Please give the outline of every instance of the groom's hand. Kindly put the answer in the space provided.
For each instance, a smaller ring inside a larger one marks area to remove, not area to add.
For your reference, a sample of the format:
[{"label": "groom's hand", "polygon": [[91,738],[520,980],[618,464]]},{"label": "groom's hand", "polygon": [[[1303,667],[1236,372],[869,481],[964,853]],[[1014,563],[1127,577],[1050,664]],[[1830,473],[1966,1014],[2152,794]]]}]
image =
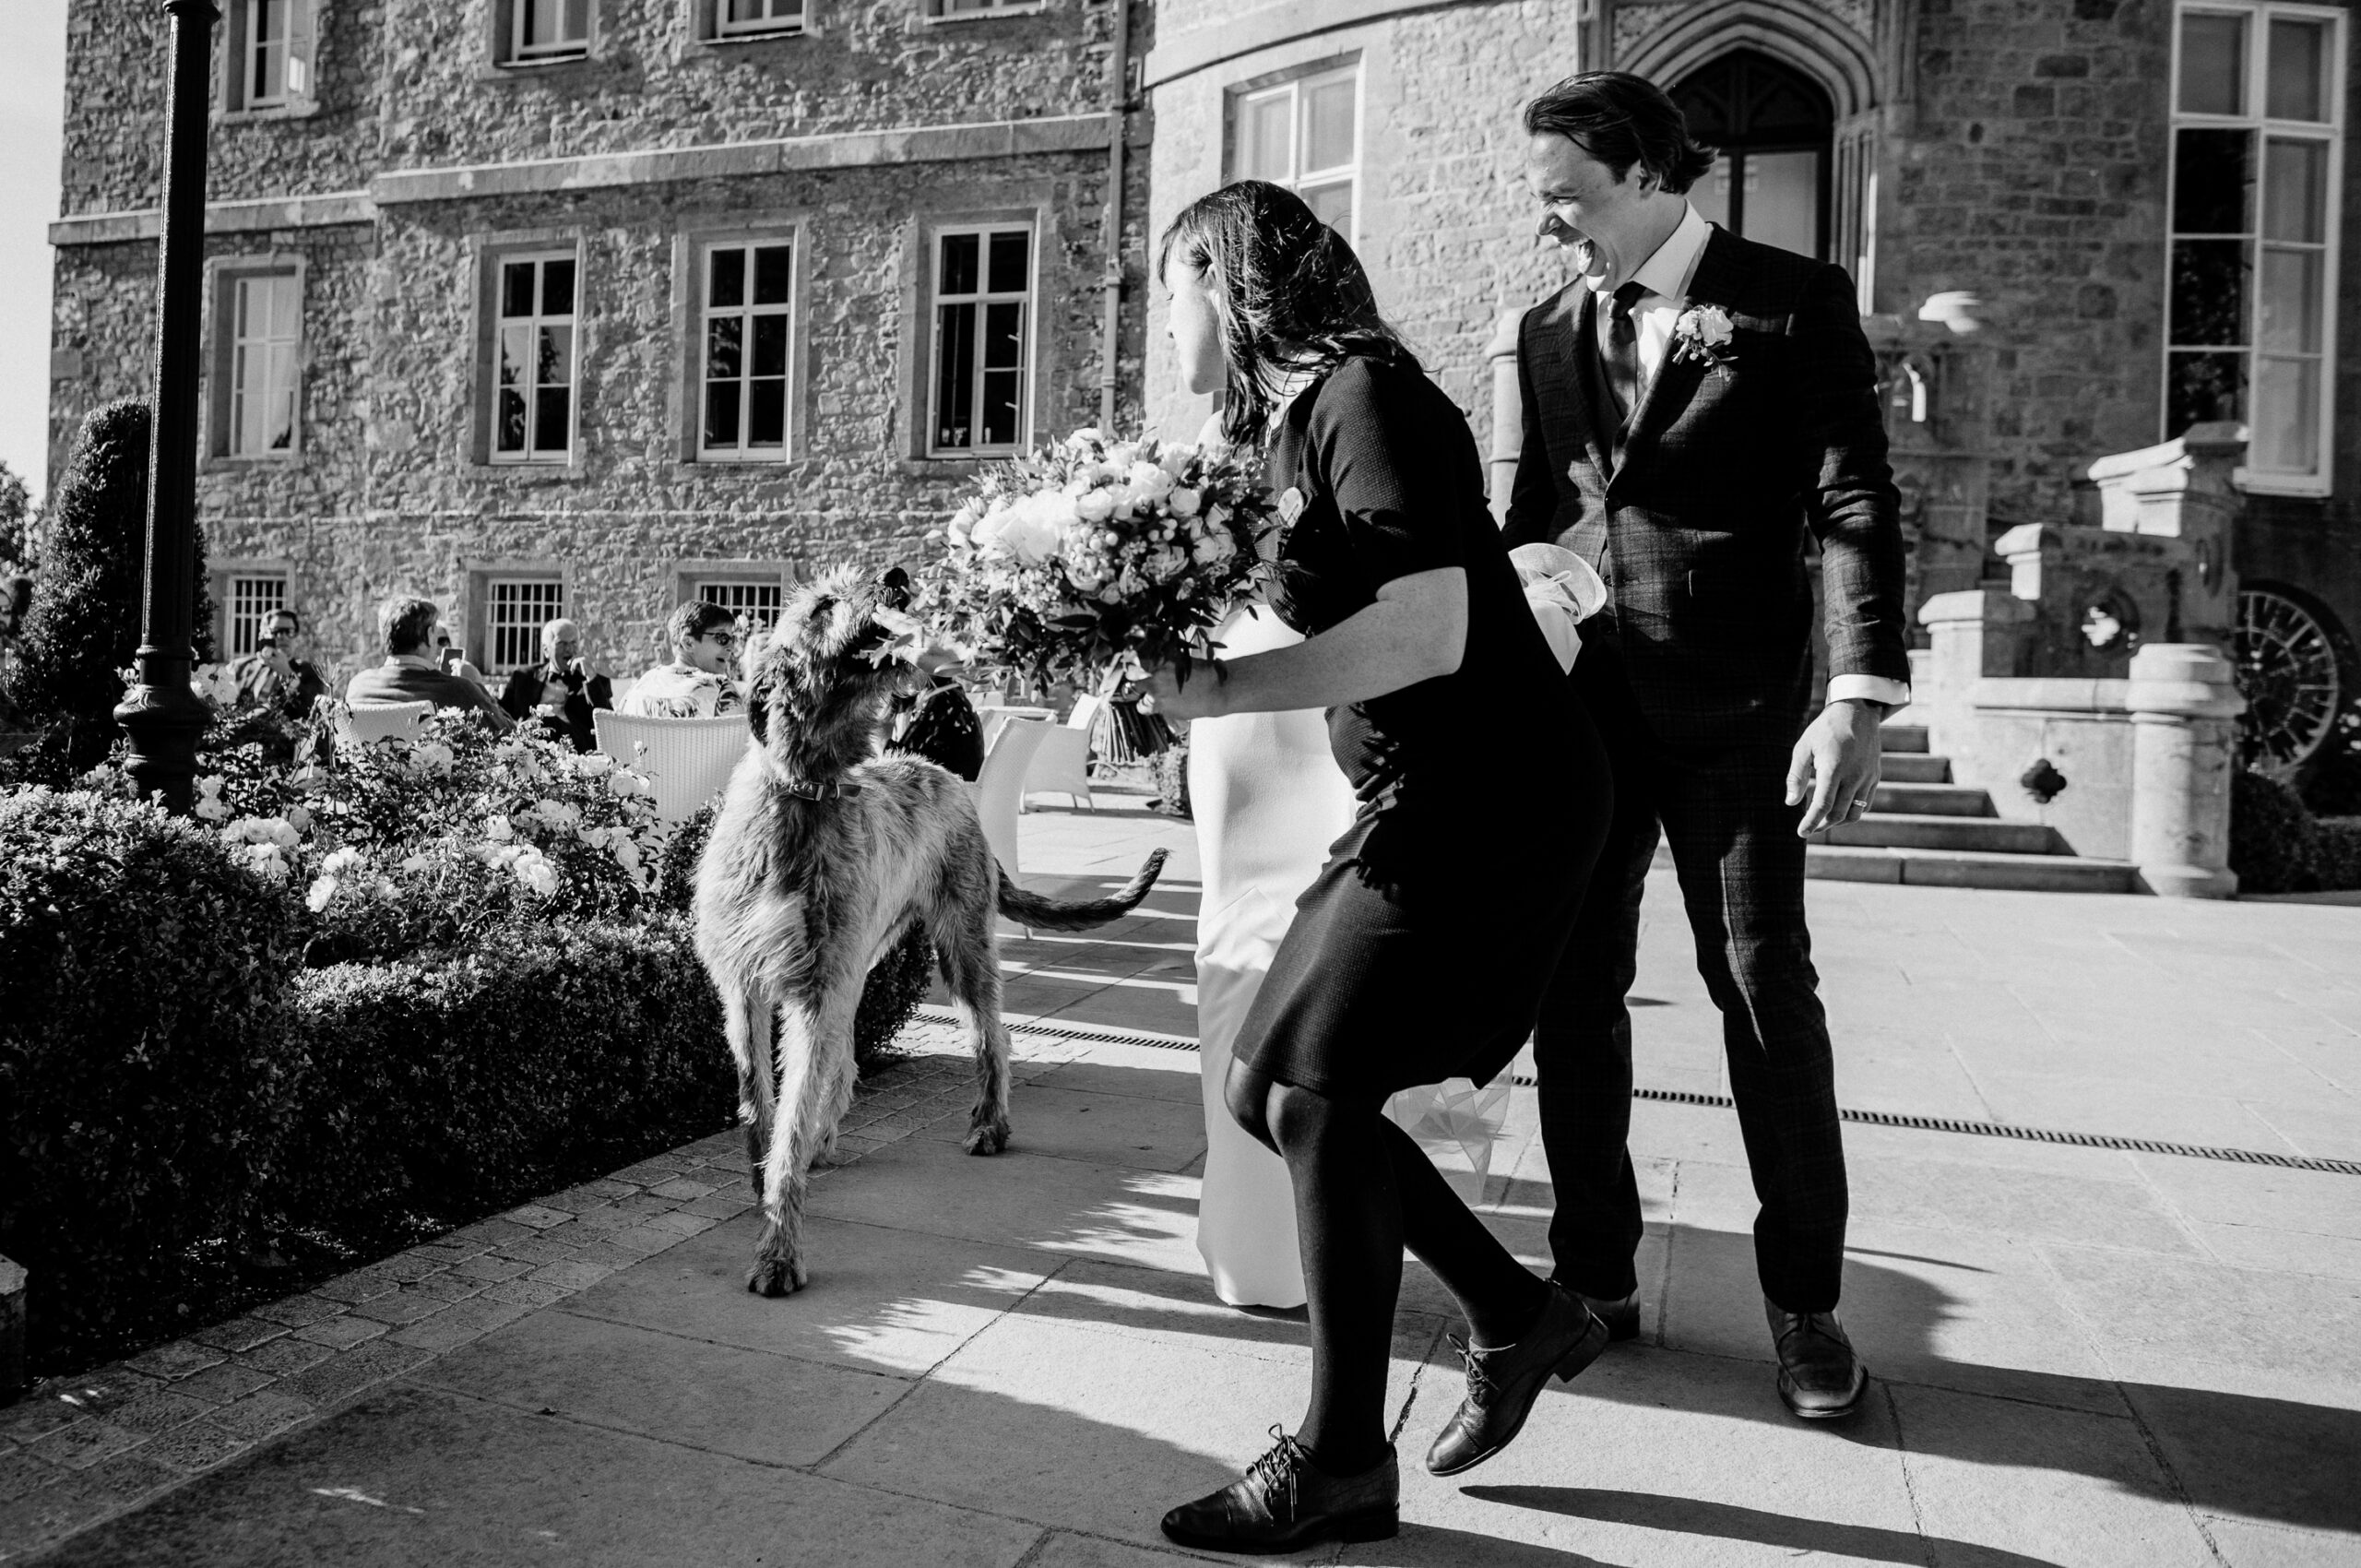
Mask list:
[{"label": "groom's hand", "polygon": [[1857,820],[1868,809],[1880,778],[1881,748],[1880,731],[1883,710],[1880,704],[1858,699],[1830,702],[1808,728],[1794,748],[1786,782],[1786,802],[1791,806],[1809,799],[1809,804],[1797,826],[1798,835],[1809,837],[1832,826]]}]

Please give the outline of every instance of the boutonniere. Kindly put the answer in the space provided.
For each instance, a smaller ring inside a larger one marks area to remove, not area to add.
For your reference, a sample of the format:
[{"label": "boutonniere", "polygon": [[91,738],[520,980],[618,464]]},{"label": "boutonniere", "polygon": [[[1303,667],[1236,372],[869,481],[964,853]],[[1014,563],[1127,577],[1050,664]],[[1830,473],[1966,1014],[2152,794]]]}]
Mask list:
[{"label": "boutonniere", "polygon": [[1728,364],[1735,361],[1734,327],[1729,315],[1718,305],[1690,306],[1677,317],[1673,329],[1670,347],[1676,359],[1706,366]]}]

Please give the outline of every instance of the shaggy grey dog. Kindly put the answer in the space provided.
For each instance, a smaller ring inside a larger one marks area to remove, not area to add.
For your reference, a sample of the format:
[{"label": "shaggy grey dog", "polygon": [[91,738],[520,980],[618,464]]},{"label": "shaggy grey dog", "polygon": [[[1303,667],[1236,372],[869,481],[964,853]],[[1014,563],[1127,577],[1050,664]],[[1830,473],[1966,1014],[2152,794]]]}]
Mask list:
[{"label": "shaggy grey dog", "polygon": [[785,1296],[808,1282],[800,1233],[810,1165],[832,1139],[855,1086],[852,1024],[868,969],[914,925],[928,931],[975,1050],[979,1092],[965,1146],[971,1154],[997,1154],[1009,1140],[1009,1039],[1002,1018],[994,909],[1032,929],[1083,930],[1128,914],[1151,887],[1165,860],[1159,849],[1116,897],[1068,904],[1025,892],[996,864],[965,783],[919,757],[876,754],[885,703],[913,671],[890,651],[909,631],[892,589],[863,586],[841,569],[796,595],[755,659],[749,684],[750,748],[732,776],[696,874],[696,947],[718,993],[739,1076],[750,1167],[766,1221],[746,1284],[760,1295]]}]

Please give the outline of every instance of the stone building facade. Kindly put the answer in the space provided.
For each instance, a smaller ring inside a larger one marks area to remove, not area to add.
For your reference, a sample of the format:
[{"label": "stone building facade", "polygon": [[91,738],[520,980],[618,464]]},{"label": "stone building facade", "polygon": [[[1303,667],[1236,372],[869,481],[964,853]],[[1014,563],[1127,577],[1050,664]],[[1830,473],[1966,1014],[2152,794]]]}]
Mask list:
[{"label": "stone building facade", "polygon": [[[2007,575],[1991,546],[2016,528],[2099,521],[2089,465],[2217,421],[2250,425],[2236,560],[2253,612],[2272,619],[2282,676],[2356,688],[2350,638],[2361,635],[2361,176],[2346,95],[2356,33],[2348,5],[2212,0],[1161,0],[1145,77],[1155,122],[1150,209],[1158,226],[1195,195],[1243,173],[1291,180],[1344,212],[1386,306],[1486,440],[1495,440],[1496,326],[1566,280],[1560,260],[1535,245],[1516,115],[1534,92],[1578,68],[1633,69],[1669,89],[1726,160],[1692,194],[1708,216],[1758,238],[1830,257],[1852,271],[1885,373],[1919,599]],[[1208,406],[1181,391],[1152,303],[1146,405],[1168,426],[1190,429]],[[2127,647],[2074,672],[2121,675]]]},{"label": "stone building facade", "polygon": [[[584,624],[594,659],[624,673],[645,667],[668,609],[698,593],[764,610],[792,577],[836,562],[906,559],[986,456],[1097,420],[1112,386],[1117,420],[1136,422],[1143,315],[1136,287],[1108,309],[1110,239],[1135,280],[1145,226],[1145,161],[1117,156],[1124,0],[230,0],[219,32],[208,246],[206,423],[198,496],[228,647],[278,595],[308,612],[318,643],[347,666],[372,657],[374,606],[397,590],[435,598],[480,665],[494,672],[528,655],[531,626],[560,607]],[[148,386],[161,148],[165,28],[155,6],[75,6],[71,22],[63,212],[56,241],[52,472],[60,471],[85,410]]]}]

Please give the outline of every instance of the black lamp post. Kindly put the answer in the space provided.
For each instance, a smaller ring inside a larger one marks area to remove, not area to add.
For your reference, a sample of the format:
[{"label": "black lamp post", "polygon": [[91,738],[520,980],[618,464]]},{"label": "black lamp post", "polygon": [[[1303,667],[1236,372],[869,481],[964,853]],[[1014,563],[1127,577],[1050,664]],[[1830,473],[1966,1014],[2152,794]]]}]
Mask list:
[{"label": "black lamp post", "polygon": [[214,0],[162,0],[172,22],[167,153],[159,254],[159,291],[141,644],[136,654],[137,681],[113,713],[132,742],[127,768],[143,796],[160,793],[169,810],[184,814],[190,807],[196,741],[208,720],[208,709],[192,689],[196,481],[211,37],[221,14]]}]

